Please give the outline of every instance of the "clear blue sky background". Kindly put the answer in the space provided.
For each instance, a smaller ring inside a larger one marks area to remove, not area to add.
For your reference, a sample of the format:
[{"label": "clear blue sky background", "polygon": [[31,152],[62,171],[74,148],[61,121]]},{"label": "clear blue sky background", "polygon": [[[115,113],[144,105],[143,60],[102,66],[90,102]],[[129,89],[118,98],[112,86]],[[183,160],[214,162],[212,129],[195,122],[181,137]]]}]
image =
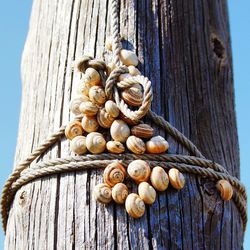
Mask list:
[{"label": "clear blue sky background", "polygon": [[[0,43],[0,84],[1,88],[0,97],[0,114],[1,118],[0,127],[0,186],[2,187],[11,170],[14,156],[18,125],[21,93],[20,68],[20,59],[28,28],[28,24],[32,1],[30,0],[22,0],[10,1],[6,0],[1,2],[0,15],[0,32],[1,36]],[[229,8],[234,68],[234,76],[236,100],[236,104],[238,131],[240,144],[241,170],[242,180],[250,191],[250,185],[250,166],[248,158],[250,147],[250,71],[249,64],[250,56],[250,1],[245,0],[239,1],[233,0],[229,0]],[[245,237],[244,249],[250,249],[250,244],[249,225]],[[0,249],[3,249],[4,234],[0,228]]]}]

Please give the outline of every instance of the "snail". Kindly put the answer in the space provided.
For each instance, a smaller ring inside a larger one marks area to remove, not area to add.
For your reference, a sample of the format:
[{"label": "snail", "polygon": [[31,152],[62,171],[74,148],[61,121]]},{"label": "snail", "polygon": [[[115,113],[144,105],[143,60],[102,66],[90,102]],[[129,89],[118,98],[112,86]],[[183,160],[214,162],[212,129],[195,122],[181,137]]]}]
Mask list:
[{"label": "snail", "polygon": [[98,202],[106,204],[112,201],[112,191],[110,187],[107,184],[103,183],[99,183],[101,184],[97,184],[94,188],[93,193],[94,197]]},{"label": "snail", "polygon": [[141,73],[135,66],[131,65],[129,67],[128,65],[129,74],[133,76],[141,75]]},{"label": "snail", "polygon": [[140,197],[144,202],[144,203],[149,204],[153,204],[156,198],[156,192],[155,190],[149,183],[145,182],[141,182],[138,187],[138,193]]},{"label": "snail", "polygon": [[117,161],[117,162],[112,163],[107,166],[104,170],[104,175],[103,173],[104,181],[105,183],[112,187],[116,184],[119,183],[123,182],[124,179],[126,175],[126,171],[122,165]]},{"label": "snail", "polygon": [[91,86],[100,85],[101,81],[101,79],[100,75],[96,69],[92,68],[87,68],[85,72],[84,78],[87,83]]},{"label": "snail", "polygon": [[123,64],[127,66],[134,65],[132,66],[137,66],[139,61],[138,58],[134,52],[124,49],[123,48],[120,52],[120,59]]},{"label": "snail", "polygon": [[98,111],[98,107],[93,103],[89,101],[85,102],[84,102],[80,104],[79,108],[80,112],[87,116],[92,116],[96,115]]},{"label": "snail", "polygon": [[124,146],[121,142],[117,141],[108,141],[106,145],[106,147],[109,152],[119,154],[124,152],[125,151],[125,147]]},{"label": "snail", "polygon": [[150,179],[151,183],[156,190],[161,191],[165,191],[167,188],[169,184],[169,179],[167,174],[163,168],[161,167],[157,166],[152,169]]},{"label": "snail", "polygon": [[131,132],[134,135],[140,138],[150,138],[152,137],[154,133],[154,129],[150,126],[146,124],[139,124],[139,125],[132,127]]},{"label": "snail", "polygon": [[90,132],[86,137],[86,144],[87,148],[91,153],[96,154],[102,153],[105,150],[106,146],[106,142],[104,138],[101,133],[95,132]]},{"label": "snail", "polygon": [[216,187],[220,193],[221,196],[223,200],[227,201],[231,199],[233,195],[233,189],[231,184],[226,180],[220,180],[216,183]]},{"label": "snail", "polygon": [[128,195],[128,189],[126,185],[122,183],[117,183],[112,189],[112,197],[115,202],[119,204],[124,204],[126,199]]},{"label": "snail", "polygon": [[121,74],[118,79],[118,81],[122,81],[126,78],[129,78],[133,76],[129,73],[123,73],[125,74]]},{"label": "snail", "polygon": [[99,125],[95,117],[91,116],[84,116],[82,119],[82,126],[85,131],[89,133],[92,132],[94,132],[98,130]]},{"label": "snail", "polygon": [[88,97],[89,95],[89,91],[91,86],[84,80],[80,82],[77,87],[77,93]]},{"label": "snail", "polygon": [[99,109],[97,116],[97,120],[100,126],[104,128],[110,128],[114,120],[114,118],[108,114],[104,108],[100,110]]},{"label": "snail", "polygon": [[118,117],[120,112],[119,108],[117,107],[116,103],[111,100],[108,100],[105,104],[105,109],[109,115],[113,117],[114,118]]},{"label": "snail", "polygon": [[135,120],[132,120],[126,116],[121,112],[120,113],[119,118],[124,121],[129,125],[133,126],[138,124],[140,122],[138,120],[134,121]]},{"label": "snail", "polygon": [[74,137],[70,143],[70,147],[71,151],[75,153],[76,154],[81,155],[87,152],[86,141],[86,137],[84,136],[78,136]]},{"label": "snail", "polygon": [[116,69],[116,65],[112,62],[108,63],[107,68],[107,72],[109,76],[113,70]]},{"label": "snail", "polygon": [[169,179],[172,186],[176,189],[178,189],[178,190],[183,188],[185,184],[185,180],[184,175],[180,172],[179,171],[179,170],[175,168],[171,168],[168,173]]},{"label": "snail", "polygon": [[145,204],[143,200],[139,197],[140,196],[134,193],[132,193],[128,195],[126,200],[125,203],[125,207],[127,212],[131,217],[135,218],[139,218],[143,216],[145,212]]},{"label": "snail", "polygon": [[65,131],[65,135],[67,139],[72,140],[74,137],[82,135],[84,131],[82,125],[79,121],[73,121],[71,122],[66,126]]},{"label": "snail", "polygon": [[108,51],[112,51],[112,37],[107,37],[105,42],[105,46]]},{"label": "snail", "polygon": [[106,100],[106,96],[104,91],[102,87],[98,86],[92,86],[89,90],[89,97],[91,101],[92,102],[98,105],[102,105],[104,104]]},{"label": "snail", "polygon": [[125,142],[129,136],[130,134],[130,130],[127,124],[122,120],[114,120],[114,121],[111,126],[110,131],[111,137],[116,141]]},{"label": "snail", "polygon": [[146,148],[148,153],[152,153],[157,154],[163,153],[168,150],[169,146],[168,142],[161,136],[154,136],[156,137],[152,137],[147,143],[146,141]]},{"label": "snail", "polygon": [[131,151],[136,154],[142,154],[144,153],[146,149],[145,144],[142,139],[139,138],[133,135],[128,137],[126,142],[127,148]]},{"label": "snail", "polygon": [[137,107],[141,105],[143,100],[143,92],[138,87],[134,86],[127,88],[121,92],[122,99],[128,104],[128,105]]},{"label": "snail", "polygon": [[151,171],[150,167],[146,161],[140,160],[133,160],[128,166],[127,171],[129,176],[138,183],[146,181],[149,179],[151,172]]},{"label": "snail", "polygon": [[77,115],[81,114],[81,112],[79,108],[81,104],[82,103],[89,100],[87,96],[80,95],[82,96],[79,96],[71,100],[70,105],[70,110],[73,114]]}]

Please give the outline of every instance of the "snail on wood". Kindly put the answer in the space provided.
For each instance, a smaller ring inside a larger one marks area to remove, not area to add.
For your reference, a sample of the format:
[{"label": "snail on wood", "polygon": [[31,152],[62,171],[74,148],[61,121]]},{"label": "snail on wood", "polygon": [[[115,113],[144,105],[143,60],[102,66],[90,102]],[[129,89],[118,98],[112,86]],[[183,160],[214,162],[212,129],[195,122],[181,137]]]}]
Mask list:
[{"label": "snail on wood", "polygon": [[133,86],[128,88],[127,88],[121,92],[122,99],[128,104],[128,105],[137,107],[141,105],[143,101],[143,92],[137,87]]},{"label": "snail on wood", "polygon": [[155,190],[149,183],[145,182],[141,182],[138,186],[138,193],[140,197],[144,202],[144,203],[149,204],[153,204],[156,198],[156,192]]},{"label": "snail on wood", "polygon": [[89,90],[89,97],[91,101],[92,102],[98,105],[102,105],[104,104],[106,100],[106,96],[103,88],[99,86],[92,86]]},{"label": "snail on wood", "polygon": [[104,128],[110,128],[114,120],[114,119],[110,114],[106,112],[105,108],[103,108],[99,110],[97,116],[97,120],[100,126]]},{"label": "snail on wood", "polygon": [[165,191],[168,187],[169,183],[169,179],[167,174],[163,168],[161,167],[157,166],[153,168],[151,172],[150,180],[154,188],[159,191]]},{"label": "snail on wood", "polygon": [[135,218],[139,218],[143,216],[145,212],[145,204],[143,200],[139,197],[140,196],[134,193],[132,193],[128,195],[126,200],[125,203],[125,207],[127,212],[131,217]]},{"label": "snail on wood", "polygon": [[84,77],[86,82],[91,86],[100,85],[101,81],[101,79],[100,75],[96,69],[92,68],[87,68],[85,72],[85,73]]},{"label": "snail on wood", "polygon": [[124,146],[121,142],[117,141],[108,141],[106,145],[107,150],[112,153],[119,154],[124,152],[125,151],[125,147]]},{"label": "snail on wood", "polygon": [[171,168],[168,173],[169,179],[172,186],[176,189],[178,189],[178,190],[183,188],[185,184],[185,180],[184,176],[179,170],[175,168]]},{"label": "snail on wood", "polygon": [[128,137],[126,142],[127,148],[131,151],[136,154],[143,154],[145,152],[146,148],[145,144],[142,139],[139,138],[133,135]]},{"label": "snail on wood", "polygon": [[73,138],[70,143],[70,147],[71,151],[75,153],[76,154],[81,155],[87,152],[86,141],[86,137],[84,136],[77,136]]},{"label": "snail on wood", "polygon": [[126,171],[122,165],[117,161],[117,162],[112,163],[107,166],[104,170],[104,175],[103,173],[104,181],[105,183],[112,187],[116,184],[119,183],[123,182],[124,179],[126,175]]},{"label": "snail on wood", "polygon": [[142,138],[150,138],[152,137],[154,133],[154,129],[150,126],[147,124],[140,124],[136,126],[135,126],[131,129],[131,133],[136,136]]},{"label": "snail on wood", "polygon": [[168,142],[161,136],[154,136],[156,137],[152,137],[147,143],[146,141],[146,148],[148,153],[152,153],[157,154],[163,153],[168,150],[169,146]]},{"label": "snail on wood", "polygon": [[128,190],[127,186],[123,183],[117,183],[112,189],[112,197],[115,202],[119,204],[124,204],[126,199],[128,195]]},{"label": "snail on wood", "polygon": [[77,93],[83,95],[83,96],[87,96],[88,98],[89,94],[89,91],[91,86],[84,80],[83,80],[78,84],[77,89]]},{"label": "snail on wood", "polygon": [[102,134],[97,132],[92,132],[88,134],[86,138],[86,144],[87,148],[91,153],[96,154],[102,153],[105,150],[106,146],[106,142]]},{"label": "snail on wood", "polygon": [[150,167],[146,161],[142,160],[133,160],[128,166],[127,171],[129,176],[138,183],[146,181],[149,179],[151,172],[151,171]]},{"label": "snail on wood", "polygon": [[94,116],[96,115],[98,111],[98,107],[93,103],[89,101],[85,102],[84,102],[80,104],[79,108],[80,112],[87,116]]},{"label": "snail on wood", "polygon": [[112,37],[107,37],[105,42],[105,46],[108,51],[112,51]]},{"label": "snail on wood", "polygon": [[99,183],[101,184],[97,184],[94,188],[93,193],[94,197],[98,202],[106,204],[112,201],[112,191],[110,187],[107,184],[103,183]]},{"label": "snail on wood", "polygon": [[66,126],[65,131],[65,135],[67,139],[72,140],[74,137],[82,135],[84,132],[84,130],[81,123],[78,121],[73,121],[71,122]]},{"label": "snail on wood", "polygon": [[89,133],[92,132],[94,132],[98,130],[99,125],[95,117],[93,116],[84,116],[82,119],[82,126],[85,131]]},{"label": "snail on wood", "polygon": [[105,109],[109,115],[113,117],[114,118],[118,117],[120,112],[120,111],[115,102],[111,100],[108,100],[105,104]]},{"label": "snail on wood", "polygon": [[128,66],[133,65],[133,66],[137,66],[139,61],[137,56],[134,52],[124,49],[123,48],[120,52],[120,59],[124,65]]},{"label": "snail on wood", "polygon": [[89,100],[87,96],[86,96],[80,95],[82,96],[75,97],[75,98],[71,100],[70,105],[70,110],[73,114],[77,115],[81,114],[81,112],[79,108],[82,103],[85,102]]},{"label": "snail on wood", "polygon": [[223,200],[227,201],[231,199],[233,195],[233,189],[231,184],[226,180],[220,180],[216,183],[216,187],[220,193],[221,196]]},{"label": "snail on wood", "polygon": [[138,120],[134,121],[135,120],[132,120],[126,116],[121,112],[120,111],[119,119],[120,119],[127,123],[128,125],[133,126],[138,124],[140,122]]},{"label": "snail on wood", "polygon": [[130,130],[127,124],[122,120],[115,120],[112,124],[110,130],[111,137],[116,141],[125,142],[129,136],[130,134]]}]

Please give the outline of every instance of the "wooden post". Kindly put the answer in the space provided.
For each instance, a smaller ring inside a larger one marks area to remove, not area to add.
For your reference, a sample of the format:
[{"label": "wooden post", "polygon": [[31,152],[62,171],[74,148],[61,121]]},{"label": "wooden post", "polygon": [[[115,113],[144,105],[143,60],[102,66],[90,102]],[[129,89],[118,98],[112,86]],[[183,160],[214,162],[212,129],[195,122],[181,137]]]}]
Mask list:
[{"label": "wooden post", "polygon": [[[170,188],[167,192],[159,194],[155,204],[147,208],[146,216],[135,221],[126,214],[124,207],[113,204],[105,207],[96,203],[92,194],[93,186],[102,179],[102,170],[92,170],[51,176],[34,181],[21,188],[17,193],[10,213],[4,249],[169,249],[241,249],[243,238],[242,222],[238,211],[233,202],[223,202],[215,190],[214,183],[191,175],[186,176],[187,184],[183,190],[178,192]],[[192,0],[188,1],[148,0],[120,0],[120,25],[121,33],[128,41],[123,45],[130,49],[135,49],[141,62],[140,69],[153,83],[154,93],[153,110],[163,116],[195,143],[205,156],[224,165],[230,173],[239,177],[239,156],[234,104],[234,94],[232,74],[232,63],[226,0],[212,1]],[[22,159],[48,135],[73,118],[69,113],[69,101],[79,78],[71,70],[72,61],[85,53],[104,60],[110,58],[104,49],[105,40],[110,34],[110,0],[34,0],[29,31],[23,55],[22,66],[23,95],[16,155],[16,162]],[[68,142],[64,140],[38,160],[69,156]],[[171,153],[188,153],[169,137]],[[160,131],[163,136],[168,136]]]}]

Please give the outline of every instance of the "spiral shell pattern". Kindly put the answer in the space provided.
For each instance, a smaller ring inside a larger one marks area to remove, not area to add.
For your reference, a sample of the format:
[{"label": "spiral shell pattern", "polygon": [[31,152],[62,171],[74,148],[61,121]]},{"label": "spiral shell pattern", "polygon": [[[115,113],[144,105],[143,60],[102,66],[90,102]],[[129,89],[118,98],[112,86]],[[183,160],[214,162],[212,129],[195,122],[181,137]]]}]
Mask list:
[{"label": "spiral shell pattern", "polygon": [[75,153],[76,154],[81,155],[87,152],[86,141],[86,137],[84,136],[78,136],[74,137],[70,143],[70,147],[71,151]]},{"label": "spiral shell pattern", "polygon": [[232,186],[228,181],[224,180],[219,180],[216,185],[217,188],[220,193],[220,196],[221,194],[222,199],[227,201],[231,199],[233,195],[233,190]]},{"label": "spiral shell pattern", "polygon": [[107,184],[103,183],[99,183],[101,184],[97,184],[94,188],[93,193],[94,197],[98,202],[106,204],[112,201],[112,191],[110,187]]},{"label": "spiral shell pattern", "polygon": [[128,166],[127,171],[129,176],[138,183],[146,181],[149,179],[151,172],[151,171],[150,167],[146,161],[140,160],[133,160]]},{"label": "spiral shell pattern", "polygon": [[103,88],[99,86],[92,86],[89,90],[89,97],[91,101],[92,102],[98,105],[102,105],[104,104],[106,100],[106,96]]},{"label": "spiral shell pattern", "polygon": [[128,105],[137,107],[141,105],[143,100],[143,93],[139,88],[135,87],[132,86],[132,87],[126,89],[122,91],[121,95],[123,100],[128,104]]},{"label": "spiral shell pattern", "polygon": [[119,154],[124,152],[125,151],[125,147],[124,146],[121,142],[117,141],[109,141],[108,143],[107,141],[106,147],[109,152]]},{"label": "spiral shell pattern", "polygon": [[102,153],[105,150],[106,146],[106,142],[102,134],[101,134],[97,132],[92,132],[88,134],[86,138],[86,144],[87,148],[91,153],[96,154]]},{"label": "spiral shell pattern", "polygon": [[143,216],[145,212],[145,204],[143,200],[139,197],[140,196],[134,193],[132,193],[128,195],[127,198],[125,202],[125,206],[126,210],[131,217],[135,218],[139,218]]},{"label": "spiral shell pattern", "polygon": [[179,170],[175,168],[171,168],[168,173],[169,179],[171,184],[174,188],[178,190],[183,188],[185,184],[185,180],[184,176]]},{"label": "spiral shell pattern", "polygon": [[82,103],[88,101],[88,97],[84,96],[80,96],[78,97],[77,97],[71,100],[70,105],[70,110],[73,114],[77,115],[81,114],[81,112],[79,108],[81,104]]},{"label": "spiral shell pattern", "polygon": [[96,115],[98,111],[98,107],[96,105],[89,101],[85,102],[84,102],[80,104],[79,108],[80,112],[87,116],[94,116]]},{"label": "spiral shell pattern", "polygon": [[97,120],[100,126],[104,128],[110,128],[114,120],[114,118],[108,114],[104,108],[100,110],[99,111],[97,115]]},{"label": "spiral shell pattern", "polygon": [[132,135],[133,136],[129,136],[126,142],[126,144],[129,150],[136,154],[143,154],[145,152],[146,148],[145,144],[142,139],[141,139],[137,137]]},{"label": "spiral shell pattern", "polygon": [[82,125],[79,121],[74,121],[72,122],[71,122],[66,126],[65,131],[65,136],[68,138],[66,139],[72,140],[74,137],[82,135],[84,131]]},{"label": "spiral shell pattern", "polygon": [[126,171],[122,165],[118,162],[115,162],[110,164],[105,168],[103,176],[104,176],[104,182],[110,186],[113,187],[115,184],[123,182],[124,179],[126,175]]},{"label": "spiral shell pattern", "polygon": [[117,183],[112,189],[112,197],[115,202],[119,204],[124,204],[126,199],[128,195],[128,189],[126,185],[122,183]]},{"label": "spiral shell pattern", "polygon": [[151,173],[150,180],[154,188],[159,191],[165,191],[168,187],[169,183],[169,179],[167,174],[163,168],[158,166],[157,166],[153,168]]}]

